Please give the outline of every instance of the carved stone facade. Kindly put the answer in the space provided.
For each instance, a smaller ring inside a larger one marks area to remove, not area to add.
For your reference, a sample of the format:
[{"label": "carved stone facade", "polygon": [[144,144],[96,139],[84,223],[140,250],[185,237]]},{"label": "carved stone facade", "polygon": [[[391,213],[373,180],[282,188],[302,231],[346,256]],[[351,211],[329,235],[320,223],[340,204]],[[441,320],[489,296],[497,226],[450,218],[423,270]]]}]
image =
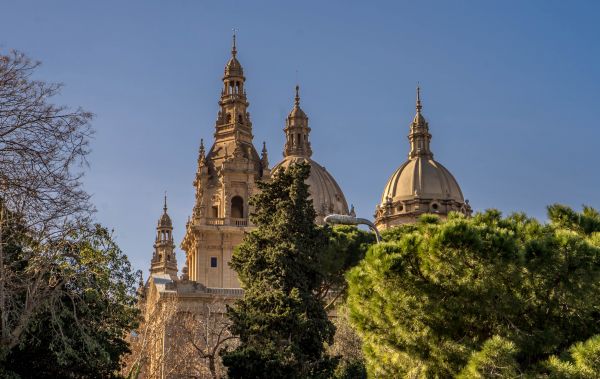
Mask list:
[{"label": "carved stone facade", "polygon": [[202,140],[200,147],[197,173],[193,184],[196,190],[195,203],[192,214],[186,225],[186,233],[181,246],[186,253],[186,263],[188,279],[208,287],[229,288],[240,288],[236,273],[228,265],[232,256],[233,248],[241,242],[245,232],[251,230],[252,226],[248,218],[249,212],[248,199],[257,191],[256,182],[260,180],[268,180],[270,176],[266,148],[263,148],[260,158],[253,144],[252,127],[245,88],[245,79],[242,66],[236,57],[237,53],[234,36],[232,55],[225,68],[218,115],[216,121],[213,145],[206,154]]},{"label": "carved stone facade", "polygon": [[375,215],[375,224],[380,230],[402,224],[415,222],[421,214],[430,213],[444,217],[453,210],[467,215],[471,215],[472,211],[468,201],[464,199],[462,192],[455,178],[443,165],[433,159],[433,154],[430,149],[431,136],[428,123],[422,114],[422,107],[419,87],[417,90],[416,114],[410,126],[410,132],[408,138],[410,142],[410,150],[408,158],[392,175],[386,185],[380,203],[376,208]]}]

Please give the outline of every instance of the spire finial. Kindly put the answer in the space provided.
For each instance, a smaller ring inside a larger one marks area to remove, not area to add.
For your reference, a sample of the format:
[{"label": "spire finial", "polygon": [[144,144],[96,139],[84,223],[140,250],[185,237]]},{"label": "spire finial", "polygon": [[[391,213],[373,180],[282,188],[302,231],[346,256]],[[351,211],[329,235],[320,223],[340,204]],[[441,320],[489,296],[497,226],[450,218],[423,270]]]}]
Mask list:
[{"label": "spire finial", "polygon": [[420,112],[422,108],[420,96],[420,86],[418,82],[416,90],[417,94],[416,107],[418,113],[420,113]]},{"label": "spire finial", "polygon": [[262,153],[265,154],[267,153],[266,142],[267,141],[263,141],[263,146]]},{"label": "spire finial", "polygon": [[295,101],[295,105],[298,106],[299,106],[300,102],[299,89],[300,88],[299,85],[296,85],[295,90],[296,90]]},{"label": "spire finial", "polygon": [[164,206],[163,208],[165,214],[167,211],[167,191],[165,191],[164,194]]},{"label": "spire finial", "polygon": [[205,148],[203,142],[203,138],[201,138],[200,149],[200,155],[203,156],[205,155]]},{"label": "spire finial", "polygon": [[236,44],[236,33],[237,29],[236,28],[232,28],[233,35],[232,36],[232,50],[231,52],[233,57],[235,57],[237,53]]}]

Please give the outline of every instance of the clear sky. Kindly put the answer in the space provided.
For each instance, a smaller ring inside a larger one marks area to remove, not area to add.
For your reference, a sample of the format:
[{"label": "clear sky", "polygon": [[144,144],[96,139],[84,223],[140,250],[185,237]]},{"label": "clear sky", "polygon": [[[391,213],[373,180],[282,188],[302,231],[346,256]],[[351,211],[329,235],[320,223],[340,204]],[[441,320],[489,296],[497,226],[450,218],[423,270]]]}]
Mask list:
[{"label": "clear sky", "polygon": [[[184,224],[193,207],[194,190],[192,186],[200,137],[211,142],[224,66],[230,55],[231,28],[238,28],[238,57],[244,67],[256,147],[266,140],[272,165],[282,157],[284,119],[292,106],[296,80],[301,86],[302,106],[310,118],[313,158],[330,170],[361,217],[371,217],[389,175],[406,159],[408,126],[414,114],[415,86],[420,81],[424,108],[433,135],[432,148],[436,158],[454,174],[474,209],[498,208],[506,213],[518,210],[545,219],[545,206],[556,201],[579,208],[583,203],[600,208],[600,103],[600,1],[289,1],[50,1],[0,0],[0,49],[18,49],[43,62],[38,78],[66,84],[58,102],[95,112],[93,151],[85,184],[98,209],[98,220],[115,230],[116,238],[133,263],[147,277],[156,223],[162,211],[162,192],[167,191],[178,245],[183,237]],[[178,246],[180,270],[184,258]]]}]

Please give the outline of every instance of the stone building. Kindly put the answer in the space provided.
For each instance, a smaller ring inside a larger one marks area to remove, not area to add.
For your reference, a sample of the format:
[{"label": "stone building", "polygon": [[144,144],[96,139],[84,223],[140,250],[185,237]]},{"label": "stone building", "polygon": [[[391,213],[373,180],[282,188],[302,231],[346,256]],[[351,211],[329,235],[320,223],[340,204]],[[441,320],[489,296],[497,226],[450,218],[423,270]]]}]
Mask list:
[{"label": "stone building", "polygon": [[[150,276],[140,292],[140,306],[144,312],[146,338],[138,337],[138,361],[143,363],[142,378],[203,376],[199,373],[208,365],[190,360],[200,357],[191,347],[190,336],[193,332],[181,334],[181,330],[191,327],[201,334],[196,347],[211,349],[221,348],[222,330],[219,325],[224,316],[226,304],[230,304],[243,295],[236,273],[229,266],[234,248],[253,227],[249,217],[251,210],[248,203],[249,198],[258,191],[257,182],[270,180],[271,172],[265,142],[259,155],[254,145],[243,67],[237,58],[235,35],[230,58],[225,67],[213,143],[207,151],[201,139],[194,182],[195,198],[191,216],[186,223],[185,235],[181,245],[187,257],[179,277],[173,238],[173,224],[167,212],[166,196],[162,214],[159,218],[151,263]],[[348,214],[348,207],[343,193],[334,178],[320,165],[313,160],[309,137],[308,117],[300,107],[299,89],[297,86],[294,106],[286,120],[284,159],[274,167],[274,172],[287,169],[292,163],[303,161],[311,164],[311,173],[307,181],[317,214],[316,223],[322,223],[324,216],[330,213]]]},{"label": "stone building", "polygon": [[[332,213],[349,214],[348,205],[340,187],[332,175],[322,166],[312,159],[309,119],[301,107],[299,89],[297,85],[294,106],[285,121],[284,131],[286,138],[282,160],[270,169],[264,141],[260,156],[254,144],[244,70],[237,58],[235,35],[230,58],[225,67],[213,142],[207,151],[201,139],[194,182],[195,194],[193,209],[185,227],[185,235],[181,244],[186,256],[184,266],[179,277],[173,237],[173,223],[167,212],[166,198],[157,226],[149,278],[140,292],[140,305],[144,313],[146,329],[144,338],[138,338],[139,346],[137,354],[139,362],[144,362],[141,378],[203,376],[208,366],[198,360],[197,348],[210,350],[214,353],[223,346],[222,322],[225,315],[225,306],[244,295],[236,274],[229,266],[234,249],[254,227],[249,219],[251,211],[247,200],[258,191],[257,182],[270,180],[271,176],[295,163],[308,162],[312,168],[307,181],[317,216],[315,222],[322,225],[324,216]],[[434,213],[443,216],[454,210],[470,215],[471,209],[453,175],[434,159],[430,147],[431,136],[428,124],[423,116],[419,89],[417,89],[417,112],[410,126],[410,149],[408,160],[395,171],[386,185],[375,215],[375,223],[381,230],[403,223],[414,222],[422,213]],[[198,341],[192,344],[190,337],[197,333]]]},{"label": "stone building", "polygon": [[407,160],[392,174],[384,188],[380,203],[376,206],[375,217],[375,225],[381,230],[402,224],[414,222],[421,214],[430,213],[444,217],[453,210],[467,215],[471,215],[472,211],[468,201],[464,199],[462,192],[454,176],[440,163],[434,160],[430,146],[431,136],[428,123],[422,114],[422,106],[420,96],[420,88],[417,88],[416,115],[411,123],[408,137],[410,144],[410,149]]}]

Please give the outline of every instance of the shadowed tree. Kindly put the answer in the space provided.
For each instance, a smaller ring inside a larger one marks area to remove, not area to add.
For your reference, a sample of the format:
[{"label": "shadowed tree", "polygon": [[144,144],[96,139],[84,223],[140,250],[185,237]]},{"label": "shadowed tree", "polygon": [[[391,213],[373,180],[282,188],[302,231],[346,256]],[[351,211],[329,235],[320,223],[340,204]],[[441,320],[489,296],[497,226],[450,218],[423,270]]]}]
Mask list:
[{"label": "shadowed tree", "polygon": [[320,266],[320,256],[328,246],[327,232],[314,224],[315,212],[305,181],[310,173],[310,165],[298,163],[275,175],[270,183],[259,183],[261,192],[250,199],[255,212],[250,216],[257,229],[246,235],[243,242],[235,251],[231,265],[237,272],[245,292],[244,298],[227,311],[232,321],[232,332],[240,337],[240,346],[224,354],[223,361],[231,378],[295,378],[328,377],[336,362],[325,355],[324,342],[331,343],[334,329],[325,312],[323,304],[316,294],[324,279]]}]

